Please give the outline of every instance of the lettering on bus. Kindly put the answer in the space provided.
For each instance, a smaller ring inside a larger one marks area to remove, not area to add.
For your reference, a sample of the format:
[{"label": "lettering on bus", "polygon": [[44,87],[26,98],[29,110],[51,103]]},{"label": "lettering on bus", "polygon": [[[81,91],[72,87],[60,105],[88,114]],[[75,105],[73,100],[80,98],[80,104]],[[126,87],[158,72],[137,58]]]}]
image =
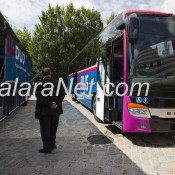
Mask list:
[{"label": "lettering on bus", "polygon": [[15,60],[19,62],[24,65],[25,63],[26,57],[24,53],[22,51],[15,43],[13,39],[9,36],[7,36],[7,50],[6,50],[10,55],[11,56],[15,57]]},{"label": "lettering on bus", "polygon": [[88,91],[88,77],[90,76],[87,75],[83,75],[85,76],[81,76],[81,80],[80,81],[81,83],[79,87],[77,88],[81,88],[86,90],[84,91]]},{"label": "lettering on bus", "polygon": [[14,42],[14,40],[11,40],[13,39],[9,36],[7,36],[7,43],[6,41],[7,45],[6,43],[6,48],[7,54],[8,52],[11,56],[15,56],[15,52],[16,46]]},{"label": "lettering on bus", "polygon": [[16,46],[15,57],[15,59],[24,65],[25,63],[25,54],[20,50],[18,46]]}]

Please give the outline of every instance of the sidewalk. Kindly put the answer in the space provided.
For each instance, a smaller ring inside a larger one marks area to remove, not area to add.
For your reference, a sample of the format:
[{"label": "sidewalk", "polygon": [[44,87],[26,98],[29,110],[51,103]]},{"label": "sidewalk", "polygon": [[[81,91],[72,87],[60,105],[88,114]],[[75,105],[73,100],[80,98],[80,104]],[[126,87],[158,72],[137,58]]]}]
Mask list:
[{"label": "sidewalk", "polygon": [[[7,117],[4,121],[0,123],[0,175],[45,175],[43,174],[52,175],[83,175],[85,174],[94,175],[98,174],[103,175],[107,174],[114,175],[124,175],[165,174],[175,174],[175,157],[174,134],[168,134],[161,136],[151,137],[146,135],[127,134],[123,135],[118,129],[112,126],[95,123],[92,113],[79,104],[74,102],[69,102],[70,100],[67,96],[63,104],[64,108],[64,115],[61,116],[57,137],[57,149],[51,154],[41,154],[37,151],[42,145],[40,137],[38,121],[34,119],[35,99],[31,98],[27,106],[18,108],[14,113]],[[156,142],[159,146],[149,145],[158,137]],[[168,142],[161,146],[162,142],[160,137],[164,139],[163,142]],[[102,138],[104,133],[110,139]],[[101,144],[94,144],[97,142],[101,142]],[[103,144],[106,142],[110,142],[107,144]]]}]

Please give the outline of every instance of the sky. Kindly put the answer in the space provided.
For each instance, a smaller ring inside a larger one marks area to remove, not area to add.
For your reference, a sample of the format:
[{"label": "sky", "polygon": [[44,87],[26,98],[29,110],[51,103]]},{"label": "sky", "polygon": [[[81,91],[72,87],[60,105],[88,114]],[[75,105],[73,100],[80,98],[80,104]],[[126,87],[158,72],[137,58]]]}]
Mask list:
[{"label": "sky", "polygon": [[38,16],[41,16],[41,11],[47,9],[49,2],[52,6],[56,6],[57,4],[61,6],[65,6],[71,2],[73,3],[76,8],[83,6],[87,8],[92,8],[99,11],[101,14],[103,21],[108,18],[112,13],[117,14],[118,14],[125,10],[130,9],[136,9],[153,10],[166,12],[171,13],[175,12],[175,0],[0,0],[0,10],[3,14],[8,20],[11,25],[16,28],[22,29],[25,24],[32,33],[35,27],[35,24],[39,22]]}]

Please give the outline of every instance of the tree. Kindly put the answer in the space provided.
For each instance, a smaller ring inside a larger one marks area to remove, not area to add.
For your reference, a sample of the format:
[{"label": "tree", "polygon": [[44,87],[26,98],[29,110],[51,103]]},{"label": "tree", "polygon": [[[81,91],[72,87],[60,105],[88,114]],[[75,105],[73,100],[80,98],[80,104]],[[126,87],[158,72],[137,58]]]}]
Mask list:
[{"label": "tree", "polygon": [[[15,28],[14,31],[17,36],[21,42],[23,47],[25,48],[28,53],[28,55],[30,58],[32,62],[32,68],[33,66],[34,59],[32,59],[30,51],[30,48],[32,39],[31,34],[26,26],[24,26],[23,29],[24,30],[18,29]],[[31,71],[35,74],[36,73],[38,73],[38,71],[34,70],[36,71],[33,71],[33,67]]]},{"label": "tree", "polygon": [[105,20],[105,21],[107,25],[114,19],[116,15],[113,13],[112,13],[109,18]]},{"label": "tree", "polygon": [[68,64],[88,42],[98,34],[103,28],[103,24],[101,18],[100,13],[94,10],[88,9],[84,7],[77,9],[76,10],[71,2],[67,7],[61,7],[57,6],[52,8],[50,4],[46,11],[42,11],[42,14],[39,18],[41,22],[35,26],[34,35],[32,39],[29,47],[30,53],[34,61],[33,62],[34,69],[36,70],[40,69],[45,66],[49,66],[52,70],[54,77],[60,77],[67,78],[67,70]]},{"label": "tree", "polygon": [[28,50],[30,43],[31,39],[31,35],[27,27],[25,26],[24,25],[23,30],[18,29],[14,29],[14,30],[16,34],[20,40],[23,46]]}]

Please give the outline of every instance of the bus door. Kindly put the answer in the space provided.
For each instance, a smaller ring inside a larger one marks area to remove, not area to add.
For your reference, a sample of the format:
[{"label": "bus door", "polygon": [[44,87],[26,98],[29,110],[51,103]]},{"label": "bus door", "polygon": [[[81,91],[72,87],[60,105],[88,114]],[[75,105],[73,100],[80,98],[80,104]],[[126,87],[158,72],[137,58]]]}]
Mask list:
[{"label": "bus door", "polygon": [[[122,116],[123,98],[116,95],[116,86],[121,82],[123,82],[123,70],[124,66],[123,51],[123,38],[121,35],[120,37],[112,41],[112,45],[110,51],[109,49],[107,50],[106,59],[106,71],[107,69],[106,78],[106,83],[110,82],[114,84],[115,86],[113,87],[110,85],[106,88],[108,92],[108,93],[113,92],[113,95],[109,96],[105,96],[105,101],[104,105],[105,109],[105,120],[106,120],[115,124],[119,127],[121,128],[122,124]],[[123,90],[123,86],[118,89],[119,94],[122,94]]]},{"label": "bus door", "polygon": [[93,113],[95,113],[94,118],[95,116],[95,118],[98,122],[103,121],[104,123],[104,99],[105,97],[103,91],[104,86],[105,82],[105,68],[104,59],[100,58],[98,60],[98,65],[97,80],[98,80],[97,83],[97,91],[96,96],[93,103]]}]

